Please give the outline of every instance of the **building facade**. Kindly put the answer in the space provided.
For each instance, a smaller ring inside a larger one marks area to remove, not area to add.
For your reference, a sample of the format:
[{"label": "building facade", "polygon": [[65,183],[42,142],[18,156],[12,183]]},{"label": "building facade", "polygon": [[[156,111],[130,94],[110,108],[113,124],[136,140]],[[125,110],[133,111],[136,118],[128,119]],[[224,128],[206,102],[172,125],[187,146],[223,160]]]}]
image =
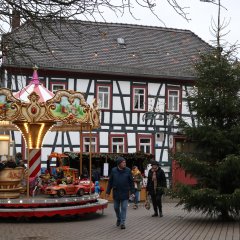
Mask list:
[{"label": "building facade", "polygon": [[[34,34],[34,28],[30,32],[30,27],[26,24],[13,31],[10,36],[6,36],[3,43],[2,85],[18,92],[31,81],[32,71],[32,66],[36,64],[39,68],[38,74],[42,84],[53,92],[63,88],[84,93],[87,103],[96,98],[101,109],[101,128],[91,133],[83,132],[80,136],[79,132],[49,132],[45,138],[42,153],[42,160],[46,160],[48,155],[53,151],[59,152],[70,151],[78,151],[81,144],[84,153],[90,151],[90,136],[92,137],[91,146],[93,152],[102,152],[133,153],[139,151],[154,154],[157,161],[161,163],[170,180],[171,177],[171,159],[169,153],[174,143],[173,138],[179,131],[177,123],[174,116],[182,117],[191,124],[193,114],[189,108],[187,97],[194,85],[195,76],[193,65],[201,52],[208,51],[212,48],[192,32],[184,30],[123,24],[80,22],[73,21],[71,26],[62,23],[60,32],[62,37],[43,32],[46,37],[47,47],[44,42],[34,40],[31,44],[35,46],[34,49],[23,44],[20,49],[16,49],[12,44],[11,38],[22,39],[22,43],[26,42],[27,34]],[[13,132],[12,137],[15,142],[17,152],[22,151],[22,140],[19,132]],[[53,28],[59,29],[59,23],[54,23]]]}]

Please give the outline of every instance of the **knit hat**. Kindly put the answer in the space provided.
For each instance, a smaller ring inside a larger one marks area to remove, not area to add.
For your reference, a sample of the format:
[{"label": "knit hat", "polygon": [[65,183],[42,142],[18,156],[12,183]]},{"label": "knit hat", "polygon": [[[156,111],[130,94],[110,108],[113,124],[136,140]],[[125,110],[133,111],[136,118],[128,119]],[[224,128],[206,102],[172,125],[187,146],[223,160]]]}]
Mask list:
[{"label": "knit hat", "polygon": [[151,166],[155,165],[159,166],[159,162],[154,160],[155,161],[151,161]]},{"label": "knit hat", "polygon": [[120,157],[117,157],[115,161],[118,166],[121,162],[126,161],[123,157],[119,156]]}]

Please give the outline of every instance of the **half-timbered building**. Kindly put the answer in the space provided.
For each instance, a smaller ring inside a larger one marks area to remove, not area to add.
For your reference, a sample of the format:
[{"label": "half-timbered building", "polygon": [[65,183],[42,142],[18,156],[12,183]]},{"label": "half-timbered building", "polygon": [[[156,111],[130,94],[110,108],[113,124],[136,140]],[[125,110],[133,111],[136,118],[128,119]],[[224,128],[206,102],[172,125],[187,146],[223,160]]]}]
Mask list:
[{"label": "half-timbered building", "polygon": [[[156,158],[165,168],[166,172],[170,172],[170,164],[169,149],[173,147],[173,136],[177,134],[179,130],[173,115],[182,116],[191,123],[193,114],[188,107],[187,96],[194,85],[195,76],[193,65],[201,52],[208,51],[211,47],[191,31],[148,26],[107,23],[98,23],[78,21],[71,21],[63,23],[55,22],[51,24],[56,33],[42,28],[41,35],[37,34],[33,28],[27,23],[15,29],[8,35],[4,36],[3,47],[2,80],[2,86],[18,91],[28,84],[32,76],[32,67],[36,64],[39,68],[38,73],[41,83],[51,91],[54,92],[60,89],[68,89],[83,92],[88,103],[97,98],[101,109],[101,128],[92,133],[92,152],[118,152],[133,153],[139,151],[154,154]],[[68,151],[79,151],[79,143],[85,153],[90,151],[90,134],[86,131],[80,136],[79,132],[58,132],[49,132],[44,141],[41,159],[46,160],[48,155],[53,151],[61,152]],[[23,151],[21,135],[17,132],[13,132],[12,137],[15,142],[16,151]],[[12,39],[18,40],[17,46]]]}]

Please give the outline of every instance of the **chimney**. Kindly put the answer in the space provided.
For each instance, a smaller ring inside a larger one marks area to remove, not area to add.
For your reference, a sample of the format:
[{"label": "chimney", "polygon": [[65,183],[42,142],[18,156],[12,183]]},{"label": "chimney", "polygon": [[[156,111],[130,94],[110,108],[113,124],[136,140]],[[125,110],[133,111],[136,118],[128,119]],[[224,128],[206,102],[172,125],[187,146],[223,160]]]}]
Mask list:
[{"label": "chimney", "polygon": [[13,30],[19,27],[20,25],[20,12],[18,10],[14,9],[13,8],[12,15],[12,21],[11,26],[12,24],[12,30]]}]

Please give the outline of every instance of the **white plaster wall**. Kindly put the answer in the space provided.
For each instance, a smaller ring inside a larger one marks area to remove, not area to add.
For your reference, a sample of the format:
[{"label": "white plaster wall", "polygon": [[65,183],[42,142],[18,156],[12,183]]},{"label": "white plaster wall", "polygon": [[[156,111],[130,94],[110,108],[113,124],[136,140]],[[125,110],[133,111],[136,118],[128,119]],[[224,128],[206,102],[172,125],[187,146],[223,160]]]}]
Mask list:
[{"label": "white plaster wall", "polygon": [[130,111],[130,106],[131,108],[130,104],[131,106],[130,101],[130,97],[123,97],[124,105],[125,105],[125,109],[126,111]]},{"label": "white plaster wall", "polygon": [[118,87],[116,83],[116,81],[113,81],[112,87],[113,93],[114,95],[114,93],[118,94],[119,92]]},{"label": "white plaster wall", "polygon": [[184,121],[185,121],[190,124],[192,124],[192,120],[190,116],[188,117],[183,117]]},{"label": "white plaster wall", "polygon": [[17,143],[18,145],[21,141],[22,135],[20,131],[14,131],[15,139],[15,145]]},{"label": "white plaster wall", "polygon": [[127,138],[129,148],[131,146],[135,146],[136,144],[136,134],[134,133],[128,133]]},{"label": "white plaster wall", "polygon": [[128,126],[130,122],[130,114],[128,112],[126,115],[127,123]]},{"label": "white plaster wall", "polygon": [[131,95],[130,94],[130,82],[124,81],[119,81],[119,83],[122,93],[127,94]]},{"label": "white plaster wall", "polygon": [[160,96],[165,96],[166,84],[163,84],[160,92]]},{"label": "white plaster wall", "polygon": [[51,80],[64,81],[66,80],[66,78],[62,78],[58,77],[54,78],[56,77],[52,77]]},{"label": "white plaster wall", "polygon": [[74,132],[70,131],[69,133],[70,139],[71,137],[72,144],[79,144],[80,142],[80,130],[79,132],[75,131]]},{"label": "white plaster wall", "polygon": [[43,144],[53,144],[55,138],[56,132],[54,132],[48,131],[43,140]]},{"label": "white plaster wall", "polygon": [[[51,153],[51,148],[42,148],[41,156],[41,160],[43,161],[47,161],[48,157]],[[61,148],[60,151],[58,152],[61,152]]]},{"label": "white plaster wall", "polygon": [[94,97],[93,95],[88,95],[87,100],[86,98],[87,103],[91,105],[93,101]]},{"label": "white plaster wall", "polygon": [[122,106],[120,97],[118,96],[113,96],[112,107],[113,110],[122,110]]},{"label": "white plaster wall", "polygon": [[[110,122],[110,112],[104,112],[104,123],[109,124]],[[101,118],[100,117],[100,119],[101,119]]]},{"label": "white plaster wall", "polygon": [[134,112],[132,114],[132,124],[137,124],[137,118],[138,114]]},{"label": "white plaster wall", "polygon": [[[89,79],[77,79],[76,86],[76,90],[84,93],[85,92],[86,92],[89,81]],[[94,85],[93,83],[92,85]]]},{"label": "white plaster wall", "polygon": [[169,150],[165,149],[163,151],[163,157],[162,162],[168,162],[168,151]]},{"label": "white plaster wall", "polygon": [[128,153],[135,153],[136,152],[136,148],[128,148],[127,152],[128,150]]},{"label": "white plaster wall", "polygon": [[113,118],[113,124],[124,124],[124,118],[122,113],[114,113],[112,114]]},{"label": "white plaster wall", "polygon": [[68,90],[74,90],[74,79],[73,78],[69,78],[68,81]]},{"label": "white plaster wall", "polygon": [[151,95],[157,95],[157,92],[160,86],[160,84],[153,83],[149,83],[148,86],[148,94]]},{"label": "white plaster wall", "polygon": [[100,131],[99,136],[101,142],[99,142],[103,145],[108,145],[109,144],[108,139],[108,133],[106,132],[101,132]]},{"label": "white plaster wall", "polygon": [[182,104],[182,114],[189,114],[189,110],[188,103],[187,101],[183,101]]},{"label": "white plaster wall", "polygon": [[[17,76],[17,82],[19,90],[26,86],[26,77],[24,76]],[[12,76],[13,90],[16,90],[15,82],[13,77]]]},{"label": "white plaster wall", "polygon": [[100,152],[103,153],[108,153],[109,151],[109,149],[107,148],[100,148]]},{"label": "white plaster wall", "polygon": [[114,126],[113,129],[116,130],[121,130],[121,126]]}]

